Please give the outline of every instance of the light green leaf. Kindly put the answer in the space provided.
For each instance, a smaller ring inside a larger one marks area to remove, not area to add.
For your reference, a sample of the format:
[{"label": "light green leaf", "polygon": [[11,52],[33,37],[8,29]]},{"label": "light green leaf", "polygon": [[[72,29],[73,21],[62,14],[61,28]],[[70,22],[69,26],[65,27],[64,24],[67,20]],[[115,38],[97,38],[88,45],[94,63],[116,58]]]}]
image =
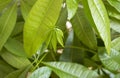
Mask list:
[{"label": "light green leaf", "polygon": [[69,14],[67,12],[67,8],[62,8],[58,19],[56,24],[57,28],[61,29],[64,33],[66,29],[67,14]]},{"label": "light green leaf", "polygon": [[17,56],[10,53],[11,52],[4,51],[4,53],[2,53],[1,57],[2,55],[2,57],[6,62],[14,67],[19,69],[25,67],[30,64],[31,64],[29,60],[26,58]]},{"label": "light green leaf", "polygon": [[111,18],[110,24],[111,28],[117,32],[120,33],[120,21],[112,19]]},{"label": "light green leaf", "polygon": [[60,44],[60,46],[61,44],[63,48],[64,47],[63,40],[63,36],[64,36],[62,31],[60,29],[56,29],[56,34],[57,40]]},{"label": "light green leaf", "polygon": [[107,13],[104,5],[102,1],[103,0],[87,0],[88,2],[88,3],[90,10],[92,16],[98,31],[102,39],[103,40],[108,53],[110,53],[111,44],[110,29],[110,25]]},{"label": "light green leaf", "polygon": [[120,14],[120,1],[118,0],[107,0],[110,5],[113,6]]},{"label": "light green leaf", "polygon": [[24,46],[25,50],[28,55],[29,56],[30,56],[37,52],[37,51],[45,40],[46,40],[47,35],[51,29],[55,28],[55,25],[59,16],[60,11],[62,2],[64,0],[38,0],[33,7],[30,12],[26,21],[24,28]]},{"label": "light green leaf", "polygon": [[37,69],[31,74],[32,75],[28,78],[49,78],[51,74],[51,72],[50,68],[46,67],[42,67]]},{"label": "light green leaf", "polygon": [[47,65],[49,67],[61,78],[94,78],[98,76],[99,75],[95,72],[91,70],[90,70],[83,66],[78,64],[73,63],[59,62],[44,62],[43,64]]},{"label": "light green leaf", "polygon": [[74,31],[76,35],[81,41],[82,43],[91,49],[96,50],[97,48],[97,42],[95,34],[89,22],[84,14],[83,9],[81,9],[79,8],[72,20],[71,20]]},{"label": "light green leaf", "polygon": [[102,62],[104,66],[110,70],[117,72],[119,72],[120,68],[120,60],[119,62],[120,58],[120,54],[117,50],[113,49],[111,49],[111,51],[109,55],[105,52],[105,49],[101,48],[99,50],[99,57]]},{"label": "light green leaf", "polygon": [[25,50],[24,52],[23,44],[20,42],[14,39],[10,38],[9,38],[7,42],[5,43],[4,47],[10,52],[18,56],[26,57]]},{"label": "light green leaf", "polygon": [[118,51],[120,51],[120,37],[118,37],[112,41],[112,48],[113,48]]},{"label": "light green leaf", "polygon": [[13,29],[15,25],[17,14],[17,1],[9,8],[7,8],[6,12],[5,10],[5,14],[4,12],[0,18],[0,50],[1,50],[3,46],[12,32]]},{"label": "light green leaf", "polygon": [[32,7],[35,3],[37,0],[32,0],[30,1],[26,0],[20,0],[21,7],[21,11],[24,19],[26,19]]},{"label": "light green leaf", "polygon": [[76,0],[66,0],[68,13],[68,19],[70,20],[75,14],[77,10],[78,6],[78,1]]}]

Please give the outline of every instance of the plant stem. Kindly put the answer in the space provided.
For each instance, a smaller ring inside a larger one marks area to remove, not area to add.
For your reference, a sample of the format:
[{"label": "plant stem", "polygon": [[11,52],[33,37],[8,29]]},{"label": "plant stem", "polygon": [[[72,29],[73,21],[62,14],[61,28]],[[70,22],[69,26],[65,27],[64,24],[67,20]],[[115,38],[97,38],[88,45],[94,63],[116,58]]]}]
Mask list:
[{"label": "plant stem", "polygon": [[86,48],[74,46],[65,46],[65,48],[74,48],[78,49],[82,50],[80,49],[85,50],[94,54],[96,54],[96,52],[92,50]]},{"label": "plant stem", "polygon": [[42,61],[48,53],[45,53],[35,66],[32,70],[33,71],[37,68]]}]

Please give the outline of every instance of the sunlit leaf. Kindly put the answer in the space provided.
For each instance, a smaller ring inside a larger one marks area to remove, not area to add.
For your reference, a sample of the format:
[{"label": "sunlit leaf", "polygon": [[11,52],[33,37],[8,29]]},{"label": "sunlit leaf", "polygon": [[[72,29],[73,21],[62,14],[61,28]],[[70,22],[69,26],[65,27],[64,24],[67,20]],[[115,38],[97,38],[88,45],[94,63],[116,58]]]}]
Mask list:
[{"label": "sunlit leaf", "polygon": [[94,78],[98,76],[99,75],[95,72],[91,70],[90,70],[83,66],[78,64],[72,63],[58,62],[44,62],[43,64],[47,65],[49,67],[61,78]]},{"label": "sunlit leaf", "polygon": [[120,51],[120,37],[118,37],[112,41],[112,48],[113,48],[118,51]]},{"label": "sunlit leaf", "polygon": [[29,56],[30,56],[37,52],[37,51],[45,40],[46,40],[47,35],[49,32],[49,30],[53,29],[55,27],[55,23],[56,23],[59,16],[60,11],[62,2],[64,0],[38,0],[33,7],[30,12],[26,21],[24,29],[24,46],[25,50],[28,55]]},{"label": "sunlit leaf", "polygon": [[80,48],[81,44],[79,39],[78,39],[73,31],[70,31],[67,39],[65,45],[63,52],[60,57],[60,61],[69,62],[83,63],[84,56],[85,54],[84,49],[82,49]]},{"label": "sunlit leaf", "polygon": [[5,43],[4,47],[10,52],[18,56],[24,56],[25,58],[26,55],[24,50],[23,45],[22,43],[14,39],[10,38],[9,38],[7,42]]},{"label": "sunlit leaf", "polygon": [[112,19],[111,18],[110,24],[111,28],[117,32],[120,33],[120,21]]},{"label": "sunlit leaf", "polygon": [[106,53],[104,48],[100,48],[99,51],[99,55],[100,59],[105,67],[110,70],[117,72],[119,72],[120,68],[120,60],[119,62],[120,58],[120,54],[117,50],[113,49],[111,49],[111,51],[109,55]]},{"label": "sunlit leaf", "polygon": [[3,46],[12,32],[13,29],[15,25],[17,14],[17,1],[15,1],[15,3],[9,8],[4,12],[0,18],[0,50],[1,50]]},{"label": "sunlit leaf", "polygon": [[110,29],[110,25],[107,13],[104,5],[102,1],[103,0],[87,0],[88,2],[88,3],[92,17],[94,21],[98,31],[102,39],[103,40],[108,53],[110,53],[111,44]]},{"label": "sunlit leaf", "polygon": [[68,19],[70,20],[75,14],[77,10],[79,2],[78,4],[78,0],[66,0],[68,13]]},{"label": "sunlit leaf", "polygon": [[51,69],[47,67],[43,67],[36,69],[31,75],[29,78],[49,78],[51,74]]}]

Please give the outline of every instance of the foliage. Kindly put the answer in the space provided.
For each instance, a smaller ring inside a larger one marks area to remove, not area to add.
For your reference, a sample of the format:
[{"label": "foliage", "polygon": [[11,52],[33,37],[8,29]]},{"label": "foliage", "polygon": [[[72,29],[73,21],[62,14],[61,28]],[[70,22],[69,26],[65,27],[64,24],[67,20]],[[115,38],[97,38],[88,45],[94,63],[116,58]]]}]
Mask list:
[{"label": "foliage", "polygon": [[120,33],[120,0],[0,0],[0,78],[120,78]]}]

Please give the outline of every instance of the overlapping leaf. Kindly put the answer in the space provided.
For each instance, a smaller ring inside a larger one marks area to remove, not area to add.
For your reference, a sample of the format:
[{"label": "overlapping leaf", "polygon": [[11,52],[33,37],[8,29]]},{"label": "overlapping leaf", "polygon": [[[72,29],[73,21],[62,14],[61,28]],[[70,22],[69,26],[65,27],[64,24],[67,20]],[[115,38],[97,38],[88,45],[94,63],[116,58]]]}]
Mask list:
[{"label": "overlapping leaf", "polygon": [[78,10],[75,15],[71,21],[73,26],[74,32],[75,30],[75,33],[79,39],[80,39],[82,43],[86,45],[88,47],[94,50],[96,50],[97,46],[97,42],[94,31],[93,30],[90,24],[84,14],[83,9],[78,9]]},{"label": "overlapping leaf", "polygon": [[107,0],[111,6],[113,6],[120,14],[120,1],[118,0]]},{"label": "overlapping leaf", "polygon": [[49,78],[51,74],[51,69],[47,67],[43,67],[36,69],[31,75],[29,78]]},{"label": "overlapping leaf", "polygon": [[14,70],[11,66],[1,59],[0,60],[0,78],[3,78],[8,74],[14,71]]},{"label": "overlapping leaf", "polygon": [[110,25],[107,13],[104,5],[102,1],[103,0],[87,0],[91,14],[96,26],[99,33],[102,39],[103,40],[108,53],[110,53],[111,44],[110,29]]},{"label": "overlapping leaf", "polygon": [[27,66],[27,67],[22,68],[18,70],[14,71],[10,73],[6,76],[4,77],[7,78],[26,78],[26,77],[31,66]]},{"label": "overlapping leaf", "polygon": [[110,24],[111,28],[117,32],[120,33],[120,21],[112,19],[111,18]]},{"label": "overlapping leaf", "polygon": [[68,13],[68,19],[70,20],[75,14],[77,10],[79,2],[77,1],[79,0],[66,0]]},{"label": "overlapping leaf", "polygon": [[20,42],[14,39],[10,38],[9,38],[7,42],[5,43],[4,47],[10,52],[18,56],[26,57],[25,50],[24,52],[23,44]]},{"label": "overlapping leaf", "polygon": [[0,50],[1,50],[3,46],[12,32],[12,31],[14,27],[16,22],[17,12],[17,1],[15,1],[15,3],[9,8],[7,8],[6,12],[5,10],[5,14],[4,12],[0,18]]},{"label": "overlapping leaf", "polygon": [[21,69],[19,68],[25,67],[30,64],[31,64],[30,61],[26,58],[17,56],[10,53],[11,52],[3,51],[5,52],[1,54],[3,55],[1,55],[4,60],[9,64],[16,68]]},{"label": "overlapping leaf", "polygon": [[20,1],[21,7],[21,11],[24,19],[26,19],[32,7],[37,0],[30,0],[32,1],[24,0],[20,0],[21,2]]},{"label": "overlapping leaf", "polygon": [[110,70],[117,72],[119,72],[120,68],[120,60],[119,62],[120,58],[120,54],[117,50],[113,49],[112,48],[109,56],[105,51],[106,50],[102,48],[100,49],[99,50],[99,55],[100,59],[105,67],[109,69]]},{"label": "overlapping leaf", "polygon": [[60,12],[61,6],[63,0],[38,0],[33,7],[30,12],[26,21],[24,29],[24,47],[26,51],[26,52],[28,55],[29,56],[33,55],[40,47],[44,41],[45,41],[48,34],[50,30],[55,28],[55,24],[58,18]]},{"label": "overlapping leaf", "polygon": [[46,62],[42,63],[46,65],[49,67],[61,78],[95,78],[99,75],[97,73],[93,71],[88,69],[81,65],[72,63],[58,62],[50,62],[46,63],[48,62],[44,63]]}]

